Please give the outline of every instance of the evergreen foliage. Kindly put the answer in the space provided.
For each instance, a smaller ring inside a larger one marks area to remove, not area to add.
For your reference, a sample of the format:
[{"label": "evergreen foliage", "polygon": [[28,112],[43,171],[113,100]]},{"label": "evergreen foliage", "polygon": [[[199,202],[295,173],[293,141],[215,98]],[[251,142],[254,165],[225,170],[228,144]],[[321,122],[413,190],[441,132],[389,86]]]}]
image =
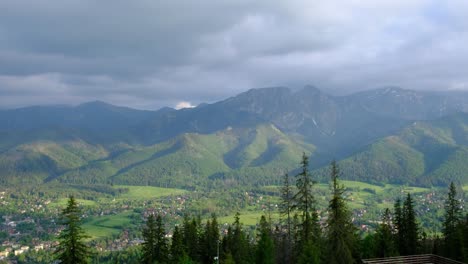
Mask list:
[{"label": "evergreen foliage", "polygon": [[220,233],[216,215],[213,214],[211,219],[206,222],[204,233],[203,232],[201,242],[202,248],[202,263],[211,263],[218,255],[219,246],[220,240]]},{"label": "evergreen foliage", "polygon": [[382,223],[378,227],[374,235],[374,239],[373,243],[375,252],[374,251],[374,256],[381,258],[391,257],[397,255],[397,250],[394,244],[393,236],[392,231],[391,214],[390,209],[386,208],[382,217]]},{"label": "evergreen foliage", "polygon": [[449,258],[461,260],[462,252],[462,230],[459,229],[461,222],[462,218],[461,211],[461,207],[460,203],[457,199],[456,187],[453,182],[450,185],[447,199],[445,203],[445,212],[443,225],[444,245],[444,255]]},{"label": "evergreen foliage", "polygon": [[344,195],[344,186],[340,185],[338,181],[339,175],[339,170],[335,161],[332,161],[331,166],[332,197],[329,203],[327,225],[327,260],[326,262],[331,264],[338,263],[347,264],[352,263],[356,263],[356,260],[354,259],[355,249],[358,243],[355,232],[356,232],[356,228],[352,222],[351,213],[347,207]]},{"label": "evergreen foliage", "polygon": [[312,212],[315,211],[315,199],[313,195],[313,186],[314,182],[309,171],[309,162],[308,158],[304,152],[302,158],[300,165],[301,165],[301,172],[296,175],[296,181],[297,193],[293,196],[294,204],[293,208],[298,210],[301,215],[301,235],[302,233],[301,240],[302,245],[305,245],[312,237]]},{"label": "evergreen foliage", "polygon": [[467,213],[463,221],[461,221],[460,226],[461,233],[463,238],[462,241],[463,249],[462,254],[462,258],[465,263],[468,263],[468,213]]},{"label": "evergreen foliage", "polygon": [[146,223],[146,227],[143,231],[143,239],[144,241],[142,245],[142,262],[146,264],[161,263],[167,263],[169,254],[168,244],[167,240],[165,236],[166,235],[161,216],[159,215],[155,218],[153,214],[149,215]]},{"label": "evergreen foliage", "polygon": [[70,195],[66,208],[62,212],[61,217],[61,221],[65,228],[61,232],[59,236],[59,244],[55,252],[56,258],[60,263],[67,264],[81,264],[87,263],[91,254],[89,249],[83,240],[87,237],[81,226],[81,212],[74,197]]},{"label": "evergreen foliage", "polygon": [[420,228],[417,222],[414,207],[414,202],[411,197],[411,193],[408,193],[403,205],[403,218],[405,229],[404,227],[405,232],[404,236],[405,240],[404,242],[405,246],[405,250],[402,255],[413,255],[418,253],[419,246],[419,232]]},{"label": "evergreen foliage", "polygon": [[275,263],[275,258],[274,245],[272,237],[272,232],[270,228],[270,225],[266,219],[266,216],[262,215],[260,220],[259,227],[260,234],[259,235],[259,239],[257,243],[256,258],[256,264],[271,264]]},{"label": "evergreen foliage", "polygon": [[199,223],[200,223],[199,219],[193,218],[191,219],[187,216],[184,217],[183,228],[184,246],[187,254],[190,259],[195,260],[199,260],[200,256],[200,242]]},{"label": "evergreen foliage", "polygon": [[223,248],[225,252],[226,259],[228,259],[230,253],[235,263],[239,264],[246,263],[252,263],[251,256],[250,245],[247,237],[243,230],[242,224],[240,222],[240,214],[236,213],[233,225],[228,227],[228,232],[226,236],[223,240]]},{"label": "evergreen foliage", "polygon": [[291,185],[289,176],[286,172],[283,179],[283,184],[280,190],[281,194],[279,207],[280,215],[285,218],[284,222],[286,231],[287,239],[290,240],[291,238],[292,211],[294,206],[293,199],[294,196],[293,191],[293,186]]},{"label": "evergreen foliage", "polygon": [[394,216],[393,221],[394,231],[395,229],[394,235],[395,239],[394,240],[397,246],[398,251],[401,255],[406,249],[405,248],[405,240],[404,235],[406,231],[405,230],[405,226],[403,222],[403,216],[401,204],[401,199],[397,198],[394,205]]},{"label": "evergreen foliage", "polygon": [[414,203],[409,192],[401,208],[401,200],[397,199],[394,206],[394,217],[395,239],[397,246],[399,254],[403,256],[408,255],[413,255],[418,253],[420,248],[419,234],[420,228],[417,222],[414,207]]},{"label": "evergreen foliage", "polygon": [[281,195],[280,198],[279,208],[280,216],[284,218],[283,221],[283,226],[285,230],[280,243],[282,245],[280,250],[281,258],[285,262],[291,259],[292,249],[292,222],[293,218],[292,214],[294,205],[293,196],[294,198],[293,187],[290,182],[290,177],[286,172],[283,179],[283,184],[280,190]]},{"label": "evergreen foliage", "polygon": [[179,263],[186,254],[184,249],[183,238],[182,232],[180,231],[179,226],[175,226],[174,229],[172,239],[171,248],[170,246],[171,259],[172,263]]}]

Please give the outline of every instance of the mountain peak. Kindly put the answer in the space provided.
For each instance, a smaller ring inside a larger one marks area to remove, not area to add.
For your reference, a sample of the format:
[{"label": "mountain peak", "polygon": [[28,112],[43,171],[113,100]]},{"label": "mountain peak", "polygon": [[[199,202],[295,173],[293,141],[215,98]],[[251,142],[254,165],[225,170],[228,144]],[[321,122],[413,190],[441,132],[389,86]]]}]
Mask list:
[{"label": "mountain peak", "polygon": [[112,105],[107,103],[99,100],[94,100],[96,101],[91,101],[79,104],[77,107],[78,108],[95,107],[105,107],[114,106]]},{"label": "mountain peak", "polygon": [[275,93],[290,93],[291,91],[290,89],[286,87],[279,86],[277,87],[273,87],[255,88],[251,89],[244,93],[243,93],[239,95],[246,94],[250,94],[248,95],[256,94]]},{"label": "mountain peak", "polygon": [[314,96],[318,95],[325,94],[323,91],[316,87],[311,85],[306,85],[308,86],[305,86],[301,89],[296,92],[296,94],[303,95]]}]

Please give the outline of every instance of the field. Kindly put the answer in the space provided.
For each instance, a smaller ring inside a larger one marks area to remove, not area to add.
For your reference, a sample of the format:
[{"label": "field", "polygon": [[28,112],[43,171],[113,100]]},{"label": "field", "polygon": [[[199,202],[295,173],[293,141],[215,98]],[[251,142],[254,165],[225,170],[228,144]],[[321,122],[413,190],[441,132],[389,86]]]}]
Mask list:
[{"label": "field", "polygon": [[[128,210],[126,211],[121,211],[115,214],[100,216],[90,216],[85,218],[83,224],[84,229],[91,240],[111,237],[119,234],[126,228],[137,226],[135,222],[139,222],[142,217],[138,214],[133,212],[133,210]],[[135,186],[120,185],[113,188],[119,188],[128,189],[128,191],[117,196],[116,195],[115,201],[119,202],[132,201],[140,201],[151,200],[167,196],[176,195],[180,195],[186,193],[187,191],[179,189],[166,188],[147,186]],[[114,202],[106,198],[100,197],[95,201],[80,199],[76,199],[76,200],[80,206],[91,207],[95,207],[110,203],[114,204]],[[67,204],[68,198],[61,198],[49,204],[50,207],[64,208]]]},{"label": "field", "polygon": [[131,217],[135,213],[128,211],[113,215],[101,216],[93,216],[86,219],[83,225],[83,228],[87,234],[92,239],[110,237],[113,235],[117,235],[122,232],[124,228],[129,227],[132,223]]},{"label": "field", "polygon": [[123,200],[146,200],[168,196],[173,195],[180,195],[186,193],[187,191],[179,189],[167,188],[156,187],[150,186],[137,186],[119,185],[114,188],[124,188],[128,189],[128,192],[122,194],[116,199]]},{"label": "field", "polygon": [[[125,211],[114,215],[98,216],[94,216],[87,218],[83,226],[83,227],[91,239],[95,239],[109,237],[120,234],[124,229],[135,225],[132,217],[139,219],[141,217],[132,211]],[[116,201],[127,201],[150,200],[167,196],[185,194],[187,191],[179,189],[166,188],[147,186],[134,186],[120,185],[113,188],[124,188],[129,190],[115,198]],[[79,200],[80,203],[91,206],[96,205],[93,201]],[[64,199],[65,203],[66,199]]]},{"label": "field", "polygon": [[[53,207],[58,207],[62,208],[66,207],[68,199],[69,198],[62,198],[50,203],[48,206]],[[94,201],[82,199],[75,199],[80,206],[95,206],[97,203]]]},{"label": "field", "polygon": [[[394,198],[403,195],[408,192],[413,193],[426,192],[431,189],[424,188],[394,185],[387,185],[383,186],[353,181],[340,181],[346,188],[345,194],[348,201],[348,206],[352,209],[359,209],[374,208],[381,210],[393,207]],[[141,216],[131,210],[127,210],[116,214],[103,216],[91,216],[86,219],[83,226],[91,240],[109,237],[120,234],[124,228],[133,228],[140,224]],[[115,201],[123,202],[128,201],[142,202],[168,196],[185,194],[190,195],[189,191],[178,189],[166,188],[147,186],[134,186],[120,185],[113,188],[129,189],[128,191],[116,196]],[[259,205],[248,205],[240,210],[240,222],[247,226],[254,226],[258,224],[262,215],[268,213],[260,209]],[[330,195],[330,185],[322,183],[314,186],[316,188],[315,195],[320,209],[326,209]],[[261,189],[268,192],[268,194],[263,195],[263,200],[274,206],[278,204],[279,186],[266,186]],[[234,222],[235,211],[228,212],[228,214],[218,218],[220,224],[230,224]],[[93,207],[99,205],[98,202],[80,199],[77,199],[81,205]],[[63,198],[53,203],[52,206],[56,206],[65,207],[67,199]],[[271,211],[271,218],[275,222],[280,218],[276,208]],[[217,198],[213,197],[207,200],[213,204],[217,204]],[[201,206],[208,206],[208,202],[201,204]],[[463,187],[466,191],[468,186]],[[101,202],[107,202],[103,200],[98,200]],[[202,217],[210,217],[206,215]]]},{"label": "field", "polygon": [[[239,219],[240,217],[240,223],[247,226],[254,226],[260,222],[260,218],[265,213],[261,212],[243,211],[240,214]],[[231,215],[230,216],[220,217],[217,221],[221,224],[233,224],[235,215]],[[271,217],[273,221],[279,219],[279,214],[276,212],[272,212],[272,213]]]}]

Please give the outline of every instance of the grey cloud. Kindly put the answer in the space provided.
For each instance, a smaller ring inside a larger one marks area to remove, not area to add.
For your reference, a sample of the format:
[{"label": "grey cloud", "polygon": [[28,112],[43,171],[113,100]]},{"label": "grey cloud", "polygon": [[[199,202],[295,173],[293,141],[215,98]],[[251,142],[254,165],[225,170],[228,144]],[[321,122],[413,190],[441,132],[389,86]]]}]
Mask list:
[{"label": "grey cloud", "polygon": [[199,1],[144,1],[37,0],[33,1],[4,1],[0,3],[0,9],[4,11],[0,17],[0,104],[4,107],[49,103],[66,103],[73,104],[96,99],[139,108],[153,108],[176,105],[183,100],[194,104],[222,99],[250,88],[281,85],[297,87],[312,84],[324,89],[340,90],[344,92],[373,88],[383,85],[397,85],[412,89],[467,89],[468,79],[462,69],[468,68],[468,52],[464,47],[468,37],[468,25],[465,18],[468,12],[466,1],[408,0],[314,1],[302,0],[280,1],[249,1],[245,0]]}]

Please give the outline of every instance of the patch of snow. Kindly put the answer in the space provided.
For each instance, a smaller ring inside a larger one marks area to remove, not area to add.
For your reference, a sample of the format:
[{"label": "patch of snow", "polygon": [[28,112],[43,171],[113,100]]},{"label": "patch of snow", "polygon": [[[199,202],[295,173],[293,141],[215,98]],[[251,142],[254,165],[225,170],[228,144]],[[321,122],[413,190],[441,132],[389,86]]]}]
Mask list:
[{"label": "patch of snow", "polygon": [[315,119],[316,118],[312,118],[312,120],[314,124],[314,125],[318,127],[317,123]]}]

